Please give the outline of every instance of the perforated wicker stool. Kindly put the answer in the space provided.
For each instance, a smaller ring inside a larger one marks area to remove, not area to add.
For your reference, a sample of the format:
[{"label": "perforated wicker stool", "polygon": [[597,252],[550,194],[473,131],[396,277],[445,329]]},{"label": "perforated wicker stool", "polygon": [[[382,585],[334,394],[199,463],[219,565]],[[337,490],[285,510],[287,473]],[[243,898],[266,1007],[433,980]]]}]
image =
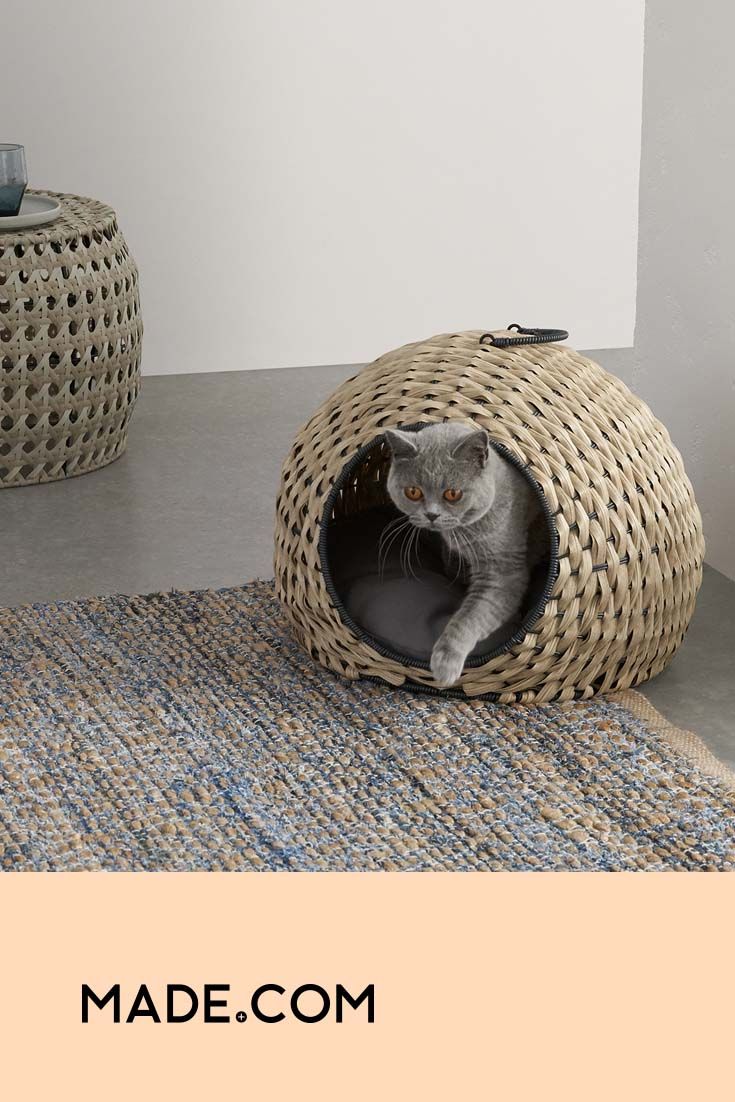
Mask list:
[{"label": "perforated wicker stool", "polygon": [[428,665],[376,639],[347,611],[334,575],[341,521],[386,506],[385,478],[390,459],[383,435],[384,428],[456,419],[484,426],[498,450],[524,470],[539,494],[549,525],[550,562],[545,590],[514,635],[490,653],[470,659],[454,692],[509,702],[569,700],[638,684],[663,670],[683,640],[700,583],[704,548],[700,515],[679,454],[666,431],[643,402],[597,364],[558,343],[539,343],[534,334],[470,332],[440,335],[384,355],[338,389],[302,428],[284,465],[277,505],[275,564],[277,593],[303,646],[325,667],[350,678],[367,677],[437,691]]},{"label": "perforated wicker stool", "polygon": [[63,213],[49,226],[15,232],[0,230],[0,487],[57,480],[95,470],[115,460],[126,448],[128,426],[139,387],[142,328],[139,305],[137,269],[119,229],[114,211],[96,200],[58,194]]}]

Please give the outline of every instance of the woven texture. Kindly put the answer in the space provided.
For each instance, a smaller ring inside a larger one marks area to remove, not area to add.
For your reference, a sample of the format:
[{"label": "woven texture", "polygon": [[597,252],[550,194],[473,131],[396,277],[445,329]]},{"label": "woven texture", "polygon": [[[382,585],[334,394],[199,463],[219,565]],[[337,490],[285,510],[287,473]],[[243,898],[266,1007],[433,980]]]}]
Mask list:
[{"label": "woven texture", "polygon": [[[277,505],[275,570],[277,591],[299,639],[317,661],[348,678],[377,677],[397,685],[406,680],[433,687],[430,670],[384,656],[343,621],[323,573],[319,549],[321,530],[332,519],[386,501],[385,478],[390,456],[379,438],[386,427],[450,419],[470,420],[485,427],[493,439],[508,448],[533,477],[550,510],[558,537],[558,575],[545,609],[518,644],[480,666],[465,670],[459,685],[466,695],[496,694],[500,702],[566,701],[639,684],[663,670],[679,647],[691,617],[701,577],[704,548],[700,515],[680,457],[663,425],[623,383],[595,363],[564,346],[551,344],[502,349],[479,343],[481,331],[439,336],[389,352],[340,387],[301,430],[284,465]],[[379,445],[346,482],[333,507],[325,509],[330,491],[355,453],[375,440]]]},{"label": "woven texture", "polygon": [[425,696],[366,682],[351,683],[318,668],[295,642],[268,582],[228,591],[124,597],[0,612],[0,862],[5,869],[358,869],[735,869],[735,794],[708,773],[708,755],[694,739],[689,753],[675,746],[658,724],[637,718],[617,700],[525,707]]},{"label": "woven texture", "polygon": [[0,232],[0,487],[57,480],[97,469],[117,458],[125,450],[128,425],[139,388],[142,325],[140,316],[137,269],[118,226],[114,211],[97,200],[57,194],[63,210],[55,222],[37,229]]}]

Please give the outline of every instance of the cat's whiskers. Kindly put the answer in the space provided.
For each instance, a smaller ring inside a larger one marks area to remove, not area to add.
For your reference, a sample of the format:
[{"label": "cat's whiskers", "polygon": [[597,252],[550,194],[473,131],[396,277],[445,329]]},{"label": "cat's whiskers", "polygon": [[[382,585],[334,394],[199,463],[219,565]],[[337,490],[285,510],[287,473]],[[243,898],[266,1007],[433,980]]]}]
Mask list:
[{"label": "cat's whiskers", "polygon": [[388,524],[381,533],[378,545],[378,555],[379,567],[387,550],[392,542],[394,538],[405,524],[407,520],[402,517],[398,517]]},{"label": "cat's whiskers", "polygon": [[382,544],[379,549],[379,571],[381,578],[387,565],[390,552],[396,542],[408,526],[408,521],[393,529],[388,537]]},{"label": "cat's whiskers", "polygon": [[402,539],[399,557],[401,572],[406,577],[406,549],[412,537],[411,525],[408,529],[404,534]]},{"label": "cat's whiskers", "polygon": [[412,526],[410,524],[408,530],[403,533],[399,554],[399,561],[402,574],[406,577],[406,569],[405,560],[407,543],[409,543],[412,537]]},{"label": "cat's whiskers", "polygon": [[398,517],[387,526],[383,531],[380,538],[378,552],[378,563],[379,577],[382,582],[387,563],[389,551],[397,539],[411,524],[410,518],[405,517]]},{"label": "cat's whiskers", "polygon": [[420,537],[420,529],[414,525],[409,542],[407,557],[407,564],[409,572],[416,581],[420,580],[412,565],[411,559],[415,551],[418,566],[421,567],[420,557],[418,551],[418,545]]},{"label": "cat's whiskers", "polygon": [[409,518],[402,514],[399,515],[385,525],[385,526],[382,530],[379,541],[379,546],[381,545],[390,532],[394,529],[396,525],[403,525]]},{"label": "cat's whiskers", "polygon": [[457,540],[455,531],[451,530],[449,533],[450,539],[450,553],[452,553],[456,556],[457,562],[457,569],[454,576],[449,584],[453,585],[458,581],[462,571],[463,562],[458,540]]},{"label": "cat's whiskers", "polygon": [[401,550],[401,565],[403,574],[407,577],[412,576],[418,580],[411,567],[411,556],[413,543],[418,535],[418,529],[415,525],[411,525],[410,529],[404,538]]},{"label": "cat's whiskers", "polygon": [[417,565],[419,569],[423,569],[423,566],[419,550],[420,546],[421,534],[419,527],[416,530],[416,538],[414,544]]}]

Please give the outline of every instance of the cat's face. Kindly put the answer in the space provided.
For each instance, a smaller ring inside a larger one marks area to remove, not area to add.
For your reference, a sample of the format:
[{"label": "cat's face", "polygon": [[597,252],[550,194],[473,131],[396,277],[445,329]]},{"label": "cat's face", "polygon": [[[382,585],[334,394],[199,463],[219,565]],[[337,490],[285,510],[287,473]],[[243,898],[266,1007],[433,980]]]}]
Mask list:
[{"label": "cat's face", "polygon": [[486,431],[457,422],[431,424],[418,431],[386,430],[385,436],[392,453],[392,460],[387,482],[388,491],[393,502],[417,527],[444,530],[472,524],[487,512],[495,498],[495,463],[498,457],[492,448]]}]

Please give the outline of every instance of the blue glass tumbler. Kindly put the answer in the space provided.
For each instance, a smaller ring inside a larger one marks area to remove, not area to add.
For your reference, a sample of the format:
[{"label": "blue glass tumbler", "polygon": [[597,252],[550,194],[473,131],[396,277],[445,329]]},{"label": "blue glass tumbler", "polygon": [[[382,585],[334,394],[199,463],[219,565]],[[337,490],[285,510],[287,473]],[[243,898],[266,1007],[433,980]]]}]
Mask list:
[{"label": "blue glass tumbler", "polygon": [[27,184],[27,174],[24,150],[22,145],[7,143],[0,143],[0,218],[18,214]]}]

